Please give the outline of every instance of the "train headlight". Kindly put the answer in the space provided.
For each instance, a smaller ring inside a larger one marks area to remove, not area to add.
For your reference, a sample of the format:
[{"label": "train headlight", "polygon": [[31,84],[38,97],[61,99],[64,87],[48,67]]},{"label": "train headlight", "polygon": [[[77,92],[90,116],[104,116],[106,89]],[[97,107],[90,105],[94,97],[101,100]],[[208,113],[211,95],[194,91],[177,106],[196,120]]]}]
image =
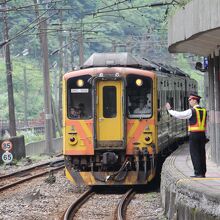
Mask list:
[{"label": "train headlight", "polygon": [[84,85],[84,81],[82,79],[78,79],[76,83],[78,87],[82,87]]},{"label": "train headlight", "polygon": [[148,134],[146,135],[145,135],[144,139],[144,143],[147,144],[151,144],[153,140],[152,135],[153,134]]},{"label": "train headlight", "polygon": [[143,85],[143,80],[141,79],[136,79],[136,85],[140,87],[141,86]]},{"label": "train headlight", "polygon": [[73,145],[77,144],[78,140],[76,136],[74,134],[72,137],[72,134],[69,138],[69,144],[72,145]]}]

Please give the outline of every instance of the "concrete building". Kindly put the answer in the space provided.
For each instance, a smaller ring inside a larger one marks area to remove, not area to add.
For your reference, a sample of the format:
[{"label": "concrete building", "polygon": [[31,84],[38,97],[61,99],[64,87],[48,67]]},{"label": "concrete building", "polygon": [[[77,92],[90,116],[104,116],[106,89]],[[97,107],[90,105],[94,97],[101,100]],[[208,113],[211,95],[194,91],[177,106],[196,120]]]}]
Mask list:
[{"label": "concrete building", "polygon": [[169,51],[172,53],[190,53],[203,56],[208,58],[208,71],[206,76],[208,80],[208,88],[207,108],[209,112],[208,116],[209,116],[208,120],[209,124],[208,128],[210,137],[211,153],[211,160],[220,165],[220,55],[220,6],[220,0],[192,0],[183,8],[177,11],[175,15],[169,19],[168,37]]}]

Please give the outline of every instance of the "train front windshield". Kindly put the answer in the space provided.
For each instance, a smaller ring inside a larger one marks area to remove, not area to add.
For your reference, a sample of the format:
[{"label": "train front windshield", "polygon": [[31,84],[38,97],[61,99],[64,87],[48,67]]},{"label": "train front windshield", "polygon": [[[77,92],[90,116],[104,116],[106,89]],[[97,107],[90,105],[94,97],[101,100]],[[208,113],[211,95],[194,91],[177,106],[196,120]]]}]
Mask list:
[{"label": "train front windshield", "polygon": [[132,74],[127,76],[127,86],[126,90],[127,98],[127,114],[128,118],[148,118],[152,117],[152,89],[153,85],[152,80],[150,77],[144,77],[146,76]]},{"label": "train front windshield", "polygon": [[92,84],[88,83],[88,79],[92,77],[88,75],[83,75],[85,76],[76,77],[72,78],[67,81],[67,91],[68,89],[67,95],[68,93],[67,99],[68,107],[67,112],[68,118],[73,119],[90,119],[92,116],[92,92],[91,85]]}]

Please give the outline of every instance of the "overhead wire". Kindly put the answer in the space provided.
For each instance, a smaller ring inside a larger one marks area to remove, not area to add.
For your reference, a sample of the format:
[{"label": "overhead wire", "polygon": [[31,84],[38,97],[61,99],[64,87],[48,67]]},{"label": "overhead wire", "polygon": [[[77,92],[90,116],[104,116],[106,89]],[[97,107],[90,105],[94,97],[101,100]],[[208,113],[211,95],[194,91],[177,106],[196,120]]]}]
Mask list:
[{"label": "overhead wire", "polygon": [[[17,11],[15,12],[20,11],[26,11],[23,9],[33,7],[36,5],[26,5],[24,6],[18,6],[20,7],[11,6],[11,9],[10,7],[6,9],[1,9],[0,7],[0,12],[4,12],[6,11],[8,12],[13,11]],[[55,4],[59,2],[63,2],[60,0],[55,0],[57,1],[52,1],[49,3],[55,3]],[[41,5],[45,5],[49,4],[46,2],[41,3],[37,4],[38,6]],[[1,4],[6,4],[4,3],[0,3]],[[30,9],[29,9],[30,11],[32,10]],[[43,10],[45,10],[44,8]]]},{"label": "overhead wire", "polygon": [[[109,16],[116,17],[123,19],[123,21],[133,24],[135,26],[139,26],[140,28],[140,25],[139,25],[133,21],[128,20],[125,16],[121,15],[120,11],[118,14],[119,15],[111,14],[102,15],[98,15],[94,18],[101,17]],[[117,3],[115,3],[111,5],[106,6],[106,7],[101,8],[97,9],[100,10],[104,8],[112,8],[112,6],[116,6],[118,9],[119,5],[120,4],[122,3],[128,5],[125,3],[129,1],[127,0],[125,1],[121,1]],[[103,0],[102,2],[107,5]],[[130,25],[129,25],[130,27],[132,26]],[[118,23],[117,21],[116,23]]]},{"label": "overhead wire", "polygon": [[174,5],[174,0],[170,1],[172,2],[160,2],[149,4],[137,6],[135,6],[124,8],[114,9],[110,10],[106,10],[100,11],[98,8],[95,13],[93,12],[94,13],[89,13],[86,15],[93,15],[93,16],[97,14],[104,13],[114,12],[118,11],[131,10],[143,8],[148,8],[157,7],[161,6]]},{"label": "overhead wire", "polygon": [[[2,46],[8,43],[24,34],[26,32],[27,32],[32,29],[36,27],[34,26],[38,26],[40,22],[39,22],[34,25],[33,25],[36,21],[40,20],[38,19],[42,17],[49,11],[47,10],[44,12],[31,22],[25,27],[24,28],[24,29],[16,33],[15,36],[8,39],[4,42],[0,44],[0,46]],[[47,20],[52,17],[56,14],[58,13],[54,13],[54,14],[44,19],[44,21]],[[55,5],[51,5],[50,8],[51,8]]]},{"label": "overhead wire", "polygon": [[[119,8],[119,4],[121,4],[127,2],[127,0],[122,0],[124,1],[120,1],[111,5],[108,5],[104,7],[100,8],[95,12],[97,13],[98,11],[98,14],[103,13],[110,11],[112,12],[116,11],[120,12],[122,10],[138,9],[145,7],[151,7],[168,5],[173,4],[173,2],[177,2],[174,0],[171,2],[163,3],[157,3],[145,5],[139,6],[135,6],[124,8]],[[52,5],[38,17],[30,23],[22,30],[20,32],[16,33],[14,37],[10,38],[7,43],[19,37],[28,31],[35,28],[39,23],[38,23],[34,25],[33,24],[46,14],[49,10],[53,9],[54,10],[60,10],[52,8],[55,6],[56,2],[60,2],[58,1],[52,1],[53,5]],[[134,25],[139,25],[134,22],[126,19],[121,15],[119,13],[119,17],[128,22],[133,24]],[[101,10],[115,6],[116,4],[117,8],[118,9],[107,10],[109,11],[104,10],[105,11],[99,11]],[[58,13],[54,13],[54,14],[47,18],[45,19],[48,19],[52,17]],[[25,6],[22,8],[30,7],[34,6],[32,5],[28,5],[30,6]],[[54,30],[55,31],[63,31],[61,30]],[[52,29],[51,32],[52,33],[53,30]],[[93,27],[96,28],[97,26]],[[49,31],[48,33],[50,33]],[[34,34],[33,32],[32,34]]]},{"label": "overhead wire", "polygon": [[4,2],[0,2],[0,5],[7,3],[13,0],[7,0]]},{"label": "overhead wire", "polygon": [[98,9],[98,11],[101,10],[108,8],[110,8],[114,6],[118,6],[118,5],[128,1],[129,0],[122,0],[124,1],[115,2],[114,4],[108,5],[106,3],[106,6]]}]

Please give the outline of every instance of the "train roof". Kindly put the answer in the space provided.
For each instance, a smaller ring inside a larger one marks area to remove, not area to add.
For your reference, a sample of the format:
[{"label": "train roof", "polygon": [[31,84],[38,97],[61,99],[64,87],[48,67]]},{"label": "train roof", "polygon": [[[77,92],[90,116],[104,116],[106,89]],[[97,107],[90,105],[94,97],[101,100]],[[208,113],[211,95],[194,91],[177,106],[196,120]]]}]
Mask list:
[{"label": "train roof", "polygon": [[140,68],[144,69],[151,70],[155,69],[155,65],[141,58],[133,56],[131,53],[123,52],[119,52],[121,53],[95,53],[90,56],[86,62],[85,60],[85,62],[81,68],[100,67],[106,66],[111,67],[120,66],[127,67]]},{"label": "train roof", "polygon": [[170,74],[175,75],[188,77],[190,76],[178,68],[167,64],[157,63],[153,61],[146,58],[145,58],[134,56],[130,53],[126,52],[119,52],[117,53],[93,53],[84,63],[81,67],[81,69],[84,69],[94,67],[101,67],[105,66],[110,67],[115,67],[117,66],[137,68],[149,70],[156,70],[161,72],[162,73]]},{"label": "train roof", "polygon": [[158,69],[161,71],[159,72],[166,73],[180,76],[184,76],[189,77],[189,75],[177,67],[174,67],[170,65],[161,63],[157,63],[153,61],[146,58],[143,58],[143,59],[148,61],[151,62],[157,66],[157,70]]},{"label": "train roof", "polygon": [[162,72],[164,70],[165,72],[180,76],[189,76],[189,75],[177,67],[174,67],[170,65],[159,63],[159,64],[161,67]]}]

